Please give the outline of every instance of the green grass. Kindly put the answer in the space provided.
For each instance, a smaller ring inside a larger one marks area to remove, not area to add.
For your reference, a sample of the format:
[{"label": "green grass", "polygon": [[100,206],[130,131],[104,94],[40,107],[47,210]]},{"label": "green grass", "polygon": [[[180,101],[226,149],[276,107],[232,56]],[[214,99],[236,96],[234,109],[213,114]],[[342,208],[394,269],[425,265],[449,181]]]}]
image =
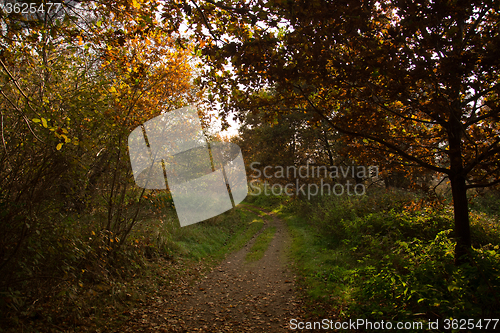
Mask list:
[{"label": "green grass", "polygon": [[264,221],[259,217],[251,213],[243,212],[252,218],[247,220],[249,224],[248,228],[234,237],[234,238],[229,249],[233,251],[241,249],[254,235],[262,229],[264,225]]},{"label": "green grass", "polygon": [[262,233],[258,236],[253,245],[247,254],[245,258],[246,262],[251,262],[260,260],[264,255],[269,245],[273,239],[276,231],[276,227],[269,227],[264,229]]},{"label": "green grass", "polygon": [[259,231],[264,224],[263,220],[255,214],[242,209],[234,209],[209,220],[184,227],[180,227],[176,219],[170,214],[165,214],[159,219],[154,219],[142,224],[141,228],[134,232],[131,239],[141,239],[141,245],[147,238],[151,243],[148,249],[159,255],[166,255],[167,257],[200,260],[209,257],[215,260],[220,260],[228,253],[239,249],[251,239],[253,235]]},{"label": "green grass", "polygon": [[256,195],[251,191],[242,203],[249,203],[254,205],[259,206],[265,209],[272,209],[281,204],[285,203],[289,201],[291,197],[286,195],[277,196],[271,195],[267,196],[262,194],[263,195]]},{"label": "green grass", "polygon": [[[353,280],[357,269],[360,265],[354,257],[350,254],[348,249],[344,247],[330,248],[330,241],[322,237],[311,229],[307,219],[295,214],[283,213],[279,216],[284,219],[287,224],[293,240],[290,253],[296,264],[297,273],[300,277],[299,284],[311,301],[319,301],[334,305],[341,309],[348,307],[353,301],[352,293],[357,287]],[[308,315],[320,317],[325,316],[327,308],[323,307],[319,307],[315,309],[311,307],[312,312]]]},{"label": "green grass", "polygon": [[262,210],[260,210],[258,206],[254,206],[253,204],[249,205],[245,202],[241,203],[240,202],[239,206],[247,210],[249,210],[253,212],[255,212],[261,215],[266,215],[266,213]]}]

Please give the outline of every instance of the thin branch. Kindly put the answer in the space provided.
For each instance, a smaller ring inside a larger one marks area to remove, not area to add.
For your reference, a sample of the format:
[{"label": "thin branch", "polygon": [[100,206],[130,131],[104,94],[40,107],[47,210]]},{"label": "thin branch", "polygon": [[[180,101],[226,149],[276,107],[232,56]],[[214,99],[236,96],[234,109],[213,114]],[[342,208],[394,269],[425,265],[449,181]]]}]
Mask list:
[{"label": "thin branch", "polygon": [[234,11],[241,14],[243,12],[247,13],[251,12],[247,9],[243,8],[237,8],[222,4],[221,2],[216,2],[212,0],[204,0],[207,2],[221,9],[223,9],[229,11]]},{"label": "thin branch", "polygon": [[488,89],[482,91],[472,96],[464,101],[463,104],[465,104],[465,105],[471,102],[471,101],[475,101],[477,100],[481,97],[494,90],[500,86],[499,82]]},{"label": "thin branch", "polygon": [[[30,108],[36,115],[40,116],[38,112],[32,107],[30,103],[31,101],[21,88],[17,81],[10,72],[7,68],[6,66],[0,58],[0,63],[6,73],[7,73],[11,80],[22,95],[27,101],[27,104]],[[25,117],[24,115],[23,113],[23,117]]]},{"label": "thin branch", "polygon": [[29,123],[29,120],[19,107],[12,102],[5,94],[2,89],[0,92],[9,103],[19,112],[26,123],[30,131],[34,136],[36,139],[43,143],[45,143],[42,139],[38,137],[31,127]]},{"label": "thin branch", "polygon": [[[339,132],[355,137],[360,137],[368,139],[379,143],[400,155],[400,156],[416,163],[425,168],[438,172],[448,174],[450,170],[427,163],[416,157],[407,153],[393,144],[390,143],[382,139],[372,135],[347,130],[335,124],[318,109],[303,92],[303,96],[316,113],[326,120],[329,125],[333,128]],[[302,91],[300,87],[295,87],[298,89]]]},{"label": "thin branch", "polygon": [[465,185],[467,189],[476,188],[482,188],[489,187],[493,186],[497,184],[500,184],[500,179],[497,179],[497,180],[487,183],[478,183]]},{"label": "thin branch", "polygon": [[1,119],[0,117],[0,122],[1,126],[0,131],[2,139],[2,143],[5,151],[7,161],[10,165],[9,155],[6,146],[6,144],[4,136],[4,129],[3,112],[0,111]]},{"label": "thin branch", "polygon": [[500,144],[500,138],[497,138],[483,153],[475,158],[469,165],[464,168],[464,171],[467,173],[471,171],[477,165],[483,160],[488,157],[495,155],[495,154],[500,152],[500,147],[499,142]]},{"label": "thin branch", "polygon": [[470,117],[468,121],[465,124],[466,127],[470,127],[469,126],[482,120],[488,118],[495,116],[496,116],[500,113],[500,109],[495,109],[497,110],[492,110],[492,111],[485,114],[479,117]]},{"label": "thin branch", "polygon": [[[212,28],[209,23],[207,18],[203,12],[199,7],[195,1],[192,1],[192,2],[202,17],[203,20],[205,25],[209,31],[210,35],[217,41],[221,41],[222,42],[225,44],[228,44],[226,43],[220,39],[220,36],[215,35],[215,34],[212,29]],[[214,5],[216,4],[209,1],[207,2],[214,4]]]},{"label": "thin branch", "polygon": [[437,185],[434,186],[432,190],[435,194],[436,192],[436,190],[439,185],[446,179],[450,179],[449,178],[447,175],[443,177],[442,178]]}]

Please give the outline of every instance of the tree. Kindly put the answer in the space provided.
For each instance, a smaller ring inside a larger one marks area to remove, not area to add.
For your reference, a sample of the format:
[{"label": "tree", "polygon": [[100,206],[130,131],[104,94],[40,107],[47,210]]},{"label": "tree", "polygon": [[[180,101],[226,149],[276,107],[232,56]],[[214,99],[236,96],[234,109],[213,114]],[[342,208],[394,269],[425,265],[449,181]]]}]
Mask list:
[{"label": "tree", "polygon": [[[258,95],[268,94],[269,104],[262,106],[257,110],[248,111],[241,115],[243,120],[239,128],[239,134],[234,140],[242,149],[248,168],[261,170],[259,174],[263,175],[263,169],[267,167],[272,169],[278,166],[286,169],[289,165],[296,168],[307,167],[311,168],[330,166],[334,167],[339,166],[346,167],[355,164],[354,160],[349,158],[347,154],[341,154],[341,148],[344,144],[323,121],[310,121],[310,116],[302,112],[285,112],[277,113],[269,112],[270,108],[286,110],[286,106],[274,103],[272,92],[262,92]],[[298,179],[289,172],[284,176],[278,173],[279,177],[270,177],[267,181],[284,185],[290,182],[294,183]],[[318,183],[320,178],[329,183],[337,180],[323,176],[313,176],[311,180],[300,179],[301,183],[307,182]]]},{"label": "tree", "polygon": [[[127,136],[134,127],[163,112],[197,102],[201,91],[193,85],[192,50],[188,44],[180,47],[175,34],[175,10],[171,14],[172,20],[157,21],[159,1],[91,1],[77,3],[65,2],[58,13],[39,13],[29,16],[14,12],[1,12],[2,33],[0,43],[3,47],[0,56],[0,220],[0,289],[9,285],[10,281],[26,281],[18,277],[24,273],[33,274],[53,255],[67,255],[74,243],[68,245],[68,233],[83,242],[90,231],[104,234],[110,249],[114,250],[124,243],[131,229],[137,222],[138,208],[133,211],[127,207],[143,198],[138,188],[132,189],[133,180],[127,153]],[[71,226],[66,219],[74,221],[87,214],[95,217],[91,225],[79,224],[78,231],[66,232]],[[165,9],[173,4],[165,4]]]},{"label": "tree", "polygon": [[325,121],[333,131],[346,135],[356,148],[377,152],[395,163],[444,174],[450,181],[453,196],[456,244],[455,260],[457,264],[464,262],[471,246],[467,193],[469,188],[494,186],[500,183],[500,84],[500,36],[499,25],[500,3],[493,1],[322,1],[237,1],[224,3],[208,0],[192,2],[194,10],[190,11],[190,23],[196,35],[205,41],[198,46],[208,67],[201,82],[210,88],[223,106],[223,115],[255,108],[261,101],[257,94],[263,87],[276,86],[275,101],[299,108],[313,119]]}]

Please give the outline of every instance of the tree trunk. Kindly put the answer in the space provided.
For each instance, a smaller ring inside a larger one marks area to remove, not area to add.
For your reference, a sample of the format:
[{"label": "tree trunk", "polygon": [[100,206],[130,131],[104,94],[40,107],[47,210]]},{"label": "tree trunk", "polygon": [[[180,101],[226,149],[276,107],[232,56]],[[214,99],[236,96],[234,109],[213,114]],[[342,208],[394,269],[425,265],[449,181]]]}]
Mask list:
[{"label": "tree trunk", "polygon": [[455,266],[469,261],[468,255],[471,248],[471,238],[467,195],[466,176],[463,166],[462,149],[463,149],[461,140],[463,132],[459,119],[461,118],[460,108],[456,106],[450,116],[448,132],[449,138],[450,171],[449,176],[451,183],[454,211],[456,245],[455,250]]},{"label": "tree trunk", "polygon": [[323,131],[323,138],[325,143],[326,151],[327,152],[330,165],[330,166],[334,166],[334,161],[333,156],[330,145],[328,141],[328,138],[325,131]]},{"label": "tree trunk", "polygon": [[465,177],[459,175],[451,177],[451,185],[454,209],[455,231],[456,242],[455,253],[455,266],[469,261],[468,255],[471,248],[471,237],[468,206],[466,182],[465,181]]}]

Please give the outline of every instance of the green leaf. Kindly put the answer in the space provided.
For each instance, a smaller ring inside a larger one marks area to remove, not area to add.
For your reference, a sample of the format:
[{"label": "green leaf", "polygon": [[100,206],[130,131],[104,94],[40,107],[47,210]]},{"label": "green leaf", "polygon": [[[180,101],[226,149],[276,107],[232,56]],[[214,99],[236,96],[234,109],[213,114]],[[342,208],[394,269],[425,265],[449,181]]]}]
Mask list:
[{"label": "green leaf", "polygon": [[33,118],[32,121],[36,123],[39,123],[40,121],[41,120],[37,118]]}]

